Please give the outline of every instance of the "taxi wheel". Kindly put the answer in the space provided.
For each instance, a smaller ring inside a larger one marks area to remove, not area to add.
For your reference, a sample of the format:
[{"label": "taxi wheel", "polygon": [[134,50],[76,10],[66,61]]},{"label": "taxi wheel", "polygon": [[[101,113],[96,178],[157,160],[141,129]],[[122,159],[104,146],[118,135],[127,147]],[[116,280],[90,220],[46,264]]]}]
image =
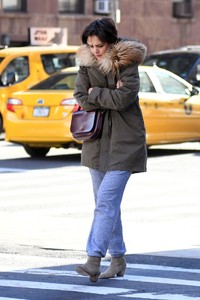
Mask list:
[{"label": "taxi wheel", "polygon": [[3,128],[3,120],[0,114],[0,133],[4,131]]},{"label": "taxi wheel", "polygon": [[34,158],[38,158],[45,157],[48,152],[49,152],[50,148],[46,147],[32,147],[27,144],[24,144],[23,146],[27,154]]}]

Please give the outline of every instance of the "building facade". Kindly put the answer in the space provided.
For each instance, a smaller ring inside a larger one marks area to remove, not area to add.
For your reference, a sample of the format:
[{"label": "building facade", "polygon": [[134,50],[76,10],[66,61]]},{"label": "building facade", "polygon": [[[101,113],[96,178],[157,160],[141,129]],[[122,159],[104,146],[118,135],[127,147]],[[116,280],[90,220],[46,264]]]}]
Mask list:
[{"label": "building facade", "polygon": [[32,1],[24,0],[0,0],[0,45],[21,46],[30,44],[30,29],[35,28],[63,28],[67,29],[67,34],[66,43],[72,45],[76,45],[80,44],[80,33],[87,24],[96,18],[107,17],[112,17],[116,20],[119,33],[122,36],[138,39],[147,45],[148,53],[160,50],[179,47],[186,45],[200,45],[199,35],[200,21],[200,0],[41,0],[36,0]]}]

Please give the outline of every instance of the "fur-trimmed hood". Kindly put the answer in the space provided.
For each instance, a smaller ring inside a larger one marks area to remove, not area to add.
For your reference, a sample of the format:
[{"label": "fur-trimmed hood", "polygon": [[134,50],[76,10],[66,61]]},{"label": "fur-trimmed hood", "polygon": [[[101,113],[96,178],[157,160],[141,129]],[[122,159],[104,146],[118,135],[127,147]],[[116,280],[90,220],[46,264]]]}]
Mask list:
[{"label": "fur-trimmed hood", "polygon": [[127,66],[134,62],[134,61],[138,63],[138,65],[142,63],[145,57],[146,51],[146,46],[138,41],[134,40],[119,40],[119,42],[113,45],[111,48],[100,60],[96,60],[94,56],[87,45],[83,45],[79,48],[77,53],[79,65],[89,67],[97,67],[104,75],[110,72],[117,73],[121,66]]}]

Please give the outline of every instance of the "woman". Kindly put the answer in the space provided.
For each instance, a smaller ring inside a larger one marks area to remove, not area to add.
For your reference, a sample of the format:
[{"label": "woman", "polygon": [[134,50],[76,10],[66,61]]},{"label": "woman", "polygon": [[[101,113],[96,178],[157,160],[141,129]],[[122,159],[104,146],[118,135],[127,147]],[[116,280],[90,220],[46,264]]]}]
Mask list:
[{"label": "woman", "polygon": [[[81,161],[83,165],[89,168],[92,179],[95,203],[94,217],[87,243],[87,252],[88,258],[86,263],[77,267],[76,270],[81,275],[89,276],[91,281],[96,282],[99,278],[109,278],[117,276],[123,276],[126,268],[126,262],[124,256],[126,250],[123,237],[120,207],[125,186],[132,173],[142,172],[146,172],[146,148],[145,131],[143,119],[138,100],[139,82],[138,65],[143,61],[146,51],[146,47],[138,41],[118,38],[118,33],[113,20],[108,18],[102,18],[94,21],[86,27],[82,34],[82,45],[78,52],[78,57],[80,66],[77,78],[74,96],[82,108],[86,110],[103,109],[105,113],[102,136],[96,140],[92,141],[85,141],[83,144]],[[108,250],[111,256],[111,263],[108,269],[100,275],[100,266],[101,258],[105,256]]]}]

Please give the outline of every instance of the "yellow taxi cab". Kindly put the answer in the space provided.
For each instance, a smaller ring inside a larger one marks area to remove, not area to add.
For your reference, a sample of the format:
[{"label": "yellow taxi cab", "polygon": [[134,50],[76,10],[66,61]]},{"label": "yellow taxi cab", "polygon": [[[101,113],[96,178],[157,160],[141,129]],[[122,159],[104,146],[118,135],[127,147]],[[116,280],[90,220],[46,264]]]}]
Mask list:
[{"label": "yellow taxi cab", "polygon": [[177,75],[164,69],[156,67],[148,67],[140,66],[140,91],[139,95],[141,108],[143,113],[147,135],[147,145],[149,146],[153,145],[200,141],[200,98],[199,89],[195,87]]},{"label": "yellow taxi cab", "polygon": [[76,65],[76,52],[79,46],[28,46],[24,47],[17,47],[1,49],[0,52],[0,133],[5,126],[4,122],[6,110],[6,103],[7,99],[13,92],[25,90],[36,84],[38,82],[46,78],[50,75],[64,68],[74,66]]},{"label": "yellow taxi cab", "polygon": [[[13,93],[7,102],[6,141],[22,144],[26,152],[33,157],[41,157],[46,155],[51,147],[60,147],[65,148],[76,147],[81,149],[81,143],[74,140],[70,132],[70,128],[72,113],[78,107],[73,95],[78,67],[64,69],[58,73],[53,75],[26,91]],[[199,91],[189,83],[176,75],[166,70],[155,67],[151,67],[139,66],[140,84],[140,93],[139,91],[140,105],[143,113],[147,134],[147,146],[192,141],[200,141],[200,100]]]}]

